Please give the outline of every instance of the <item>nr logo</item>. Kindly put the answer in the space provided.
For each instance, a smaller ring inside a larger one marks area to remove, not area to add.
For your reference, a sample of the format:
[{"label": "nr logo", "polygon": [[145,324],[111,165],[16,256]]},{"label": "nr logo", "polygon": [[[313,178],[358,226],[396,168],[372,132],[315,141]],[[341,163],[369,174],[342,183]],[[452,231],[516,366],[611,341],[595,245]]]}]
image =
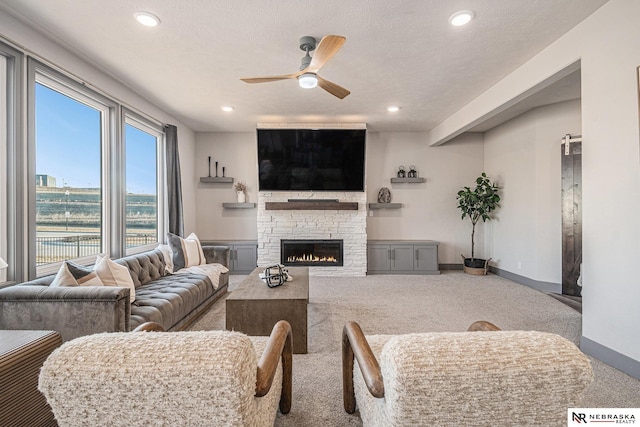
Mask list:
[{"label": "nr logo", "polygon": [[586,414],[582,413],[578,413],[572,412],[572,421],[578,423],[587,423],[586,416]]}]

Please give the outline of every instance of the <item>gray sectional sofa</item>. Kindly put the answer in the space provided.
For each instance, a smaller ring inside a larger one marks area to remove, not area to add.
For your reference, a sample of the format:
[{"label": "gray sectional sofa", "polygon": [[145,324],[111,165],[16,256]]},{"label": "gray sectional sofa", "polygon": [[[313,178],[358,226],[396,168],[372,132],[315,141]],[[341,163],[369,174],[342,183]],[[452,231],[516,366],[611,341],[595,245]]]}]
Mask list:
[{"label": "gray sectional sofa", "polygon": [[[208,276],[197,274],[166,274],[164,257],[159,250],[154,250],[115,260],[119,264],[127,266],[135,285],[135,301],[130,303],[129,288],[105,286],[49,287],[55,275],[48,276],[0,289],[0,329],[39,330],[54,330],[60,333],[65,341],[81,336],[102,332],[116,332],[129,331],[147,321],[157,322],[167,330],[181,330],[187,327],[214,302],[228,291],[228,273],[221,273],[218,287],[216,290]],[[229,267],[230,251],[227,246],[202,246],[207,263],[218,263]]]}]

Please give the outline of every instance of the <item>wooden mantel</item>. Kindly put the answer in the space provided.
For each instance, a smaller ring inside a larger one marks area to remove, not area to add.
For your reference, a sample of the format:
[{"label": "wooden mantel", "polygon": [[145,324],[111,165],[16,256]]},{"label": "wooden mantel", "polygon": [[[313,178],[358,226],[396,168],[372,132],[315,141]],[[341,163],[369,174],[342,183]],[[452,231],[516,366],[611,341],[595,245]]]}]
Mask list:
[{"label": "wooden mantel", "polygon": [[309,200],[305,201],[277,202],[265,202],[265,210],[358,210],[358,203],[356,202],[318,201]]}]

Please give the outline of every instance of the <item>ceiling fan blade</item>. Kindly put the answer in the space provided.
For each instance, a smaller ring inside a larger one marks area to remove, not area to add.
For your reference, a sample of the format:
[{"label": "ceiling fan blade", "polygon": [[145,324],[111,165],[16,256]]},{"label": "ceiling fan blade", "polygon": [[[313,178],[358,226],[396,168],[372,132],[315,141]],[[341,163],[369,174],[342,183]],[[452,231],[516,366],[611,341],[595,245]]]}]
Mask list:
[{"label": "ceiling fan blade", "polygon": [[303,71],[308,72],[317,73],[320,68],[339,51],[346,41],[346,37],[335,35],[329,35],[322,38],[316,49],[311,61],[308,67]]},{"label": "ceiling fan blade", "polygon": [[335,96],[341,99],[343,99],[350,94],[350,91],[342,87],[319,76],[316,76],[318,80],[318,84],[321,88]]},{"label": "ceiling fan blade", "polygon": [[256,83],[260,83],[276,81],[288,79],[294,79],[303,73],[301,72],[291,74],[274,76],[263,77],[245,78],[239,79],[249,84]]}]

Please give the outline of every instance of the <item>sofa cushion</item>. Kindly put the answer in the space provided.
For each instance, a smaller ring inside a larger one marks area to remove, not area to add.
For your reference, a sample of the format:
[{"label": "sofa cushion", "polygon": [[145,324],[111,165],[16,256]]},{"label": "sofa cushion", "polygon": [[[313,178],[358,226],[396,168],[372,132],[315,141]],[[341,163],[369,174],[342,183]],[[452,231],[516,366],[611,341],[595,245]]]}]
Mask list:
[{"label": "sofa cushion", "polygon": [[145,322],[150,321],[157,322],[166,329],[170,328],[181,320],[216,292],[208,276],[195,274],[181,274],[164,276],[136,289],[136,300],[131,307],[131,325],[132,329]]},{"label": "sofa cushion", "polygon": [[65,261],[61,266],[57,274],[53,280],[50,286],[54,287],[63,286],[104,286],[103,282],[92,268],[79,265],[69,261]]}]

